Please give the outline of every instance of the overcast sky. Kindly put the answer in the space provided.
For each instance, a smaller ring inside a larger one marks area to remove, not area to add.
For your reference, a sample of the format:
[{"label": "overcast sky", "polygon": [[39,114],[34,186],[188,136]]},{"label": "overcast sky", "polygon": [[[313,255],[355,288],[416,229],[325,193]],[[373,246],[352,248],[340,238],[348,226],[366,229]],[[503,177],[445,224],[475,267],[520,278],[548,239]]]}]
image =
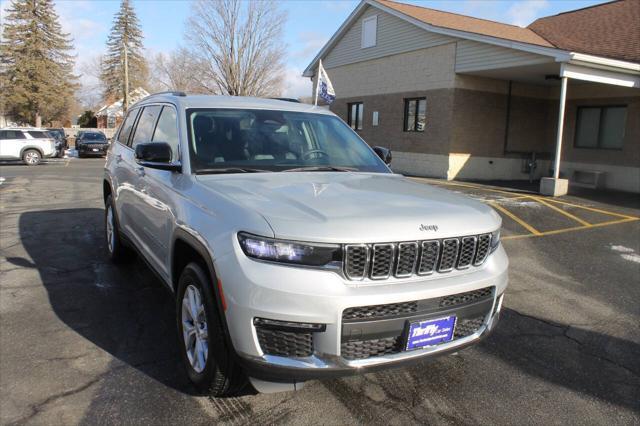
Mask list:
[{"label": "overcast sky", "polygon": [[[280,3],[288,15],[284,36],[288,48],[286,86],[284,96],[296,97],[310,95],[311,87],[309,80],[300,76],[303,70],[356,6],[360,2],[352,0],[319,1],[297,0],[285,0]],[[77,52],[77,70],[82,69],[103,51],[112,20],[119,6],[119,0],[56,0],[56,6],[64,29],[72,34]],[[408,0],[407,3],[523,26],[527,25],[537,18],[604,2],[601,0],[524,0],[520,1],[484,0],[417,1]],[[150,53],[171,51],[184,42],[183,36],[187,18],[190,14],[191,4],[190,0],[132,0],[143,28],[146,46]],[[85,75],[81,81],[91,88],[91,77]],[[8,4],[8,0],[1,0],[3,13]]]}]

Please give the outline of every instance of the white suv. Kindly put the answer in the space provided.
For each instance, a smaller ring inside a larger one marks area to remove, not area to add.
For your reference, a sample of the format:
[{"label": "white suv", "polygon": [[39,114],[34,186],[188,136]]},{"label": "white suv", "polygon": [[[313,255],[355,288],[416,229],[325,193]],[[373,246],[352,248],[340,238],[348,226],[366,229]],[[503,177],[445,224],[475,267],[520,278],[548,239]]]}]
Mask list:
[{"label": "white suv", "polygon": [[54,138],[45,130],[37,128],[5,128],[0,130],[0,160],[21,160],[27,165],[31,166],[39,164],[42,158],[52,157],[56,155],[56,143]]},{"label": "white suv", "polygon": [[105,233],[109,256],[115,261],[128,260],[127,248],[135,248],[175,296],[180,349],[188,375],[198,388],[215,396],[233,393],[248,377],[255,388],[262,391],[298,388],[305,380],[370,371],[452,352],[479,341],[496,326],[507,281],[508,259],[499,241],[501,217],[485,204],[393,174],[387,165],[391,158],[389,150],[370,147],[336,115],[322,108],[284,101],[234,97],[192,96],[177,92],[149,96],[131,107],[108,152],[104,175]]}]

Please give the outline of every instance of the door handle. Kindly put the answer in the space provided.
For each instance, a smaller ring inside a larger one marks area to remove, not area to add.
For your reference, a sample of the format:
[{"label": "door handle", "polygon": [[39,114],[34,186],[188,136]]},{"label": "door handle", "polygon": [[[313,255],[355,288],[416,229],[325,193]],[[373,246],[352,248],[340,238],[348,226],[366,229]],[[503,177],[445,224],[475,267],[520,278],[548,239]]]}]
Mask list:
[{"label": "door handle", "polygon": [[137,175],[141,177],[145,175],[145,172],[144,167],[137,167],[136,169]]},{"label": "door handle", "polygon": [[122,156],[121,154],[117,154],[115,157],[117,163],[120,163],[122,160]]}]

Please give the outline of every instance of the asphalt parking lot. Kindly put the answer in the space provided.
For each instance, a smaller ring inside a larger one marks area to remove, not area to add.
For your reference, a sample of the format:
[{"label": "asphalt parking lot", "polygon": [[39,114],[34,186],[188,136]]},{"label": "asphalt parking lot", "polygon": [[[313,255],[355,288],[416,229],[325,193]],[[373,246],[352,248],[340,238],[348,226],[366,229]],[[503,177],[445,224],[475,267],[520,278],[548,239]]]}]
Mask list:
[{"label": "asphalt parking lot", "polygon": [[125,267],[113,267],[103,254],[101,177],[103,160],[97,159],[56,160],[36,167],[0,164],[0,241],[0,423],[5,424],[212,424],[640,424],[640,204],[637,196],[585,194],[550,200],[526,191],[467,183],[453,183],[424,179],[418,180],[467,194],[490,204],[503,216],[503,241],[512,263],[502,319],[495,333],[482,343],[458,354],[405,368],[309,384],[300,392],[257,395],[249,392],[237,397],[216,400],[198,396],[183,375],[176,347],[173,304],[169,294],[139,260]]}]

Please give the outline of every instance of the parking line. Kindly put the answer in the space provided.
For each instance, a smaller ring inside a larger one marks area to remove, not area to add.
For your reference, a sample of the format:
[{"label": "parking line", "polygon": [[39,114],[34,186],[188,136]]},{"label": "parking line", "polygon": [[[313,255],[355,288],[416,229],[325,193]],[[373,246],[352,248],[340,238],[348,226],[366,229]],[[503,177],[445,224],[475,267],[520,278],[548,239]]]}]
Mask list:
[{"label": "parking line", "polygon": [[578,231],[596,228],[613,225],[627,223],[636,221],[640,220],[640,218],[626,218],[612,221],[599,223],[588,226],[579,226],[548,231],[542,232],[536,235],[532,234],[528,234],[512,235],[501,237],[502,240],[506,240],[526,238],[531,237],[542,237],[551,235],[555,235],[563,233]]},{"label": "parking line", "polygon": [[541,235],[541,232],[536,229],[520,218],[515,215],[505,208],[501,206],[497,203],[493,201],[488,202],[494,207],[515,221],[529,231],[533,235]]},{"label": "parking line", "polygon": [[583,206],[563,201],[552,199],[548,199],[546,200],[555,203],[567,205],[573,207],[579,208],[594,212],[623,218],[628,219],[640,219],[640,218],[613,212],[599,209],[591,207]]},{"label": "parking line", "polygon": [[571,214],[565,211],[560,208],[548,203],[544,200],[538,197],[535,197],[536,201],[548,207],[569,218],[583,225],[584,226],[591,226],[591,223],[590,223]]}]

